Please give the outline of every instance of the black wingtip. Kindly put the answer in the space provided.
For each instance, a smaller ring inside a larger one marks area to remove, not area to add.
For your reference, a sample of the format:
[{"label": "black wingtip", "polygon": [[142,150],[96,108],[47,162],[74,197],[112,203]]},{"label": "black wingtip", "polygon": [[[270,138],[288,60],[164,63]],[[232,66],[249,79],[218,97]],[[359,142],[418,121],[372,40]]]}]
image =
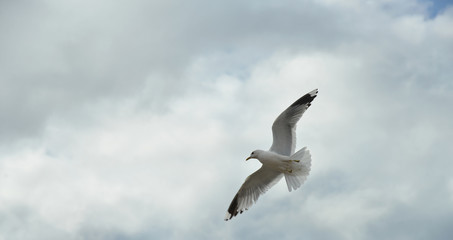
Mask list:
[{"label": "black wingtip", "polygon": [[[239,213],[238,208],[238,194],[236,194],[231,203],[228,209],[228,216],[230,217],[225,218],[225,221],[227,221],[231,219],[236,216]],[[241,212],[242,214],[242,211]]]},{"label": "black wingtip", "polygon": [[318,89],[316,89],[306,94],[300,98],[291,105],[291,107],[297,106],[305,104],[307,104],[307,106],[308,108],[315,97],[316,97],[318,93]]}]

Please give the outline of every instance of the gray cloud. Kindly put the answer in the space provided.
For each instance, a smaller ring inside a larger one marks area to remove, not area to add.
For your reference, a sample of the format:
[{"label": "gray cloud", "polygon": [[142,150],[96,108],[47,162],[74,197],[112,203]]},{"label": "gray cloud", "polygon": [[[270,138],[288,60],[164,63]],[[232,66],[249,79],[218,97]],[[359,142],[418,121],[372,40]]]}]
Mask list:
[{"label": "gray cloud", "polygon": [[[267,1],[238,2],[130,1],[126,4],[105,2],[64,2],[52,1],[31,5],[21,2],[1,3],[0,28],[6,37],[1,39],[0,140],[0,237],[10,239],[141,239],[158,238],[237,239],[291,239],[303,237],[314,239],[420,239],[433,236],[437,239],[447,239],[452,234],[446,223],[451,222],[453,194],[449,141],[453,136],[453,129],[450,125],[452,97],[452,24],[453,13],[450,7],[431,19],[426,18],[428,5],[414,1],[347,3],[326,0],[317,2]],[[221,220],[231,198],[246,176],[259,167],[257,162],[243,164],[244,156],[257,147],[265,148],[271,144],[270,124],[281,110],[302,94],[319,86],[321,93],[299,124],[298,146],[309,146],[313,156],[313,171],[301,191],[288,193],[284,184],[278,184],[259,200],[257,205],[233,221],[226,223]]]},{"label": "gray cloud", "polygon": [[[353,19],[340,16],[340,12],[326,6],[307,2],[288,8],[285,2],[268,4],[234,2],[222,3],[209,3],[201,1],[189,4],[185,2],[144,2],[138,1],[126,4],[103,2],[67,2],[63,4],[49,1],[44,4],[26,5],[19,1],[12,3],[5,3],[2,28],[6,36],[0,44],[3,56],[0,60],[3,66],[2,75],[5,91],[2,95],[3,122],[2,135],[5,140],[31,136],[41,131],[50,115],[57,114],[107,98],[128,97],[147,86],[147,82],[151,80],[148,95],[159,95],[160,91],[170,96],[178,93],[187,86],[183,74],[189,62],[206,55],[225,55],[230,59],[224,68],[220,67],[219,71],[235,72],[238,67],[245,68],[280,49],[297,49],[301,50],[328,49],[353,40],[357,29],[362,27],[354,23]],[[163,102],[165,98],[150,99]],[[330,41],[333,36],[337,41]]]}]

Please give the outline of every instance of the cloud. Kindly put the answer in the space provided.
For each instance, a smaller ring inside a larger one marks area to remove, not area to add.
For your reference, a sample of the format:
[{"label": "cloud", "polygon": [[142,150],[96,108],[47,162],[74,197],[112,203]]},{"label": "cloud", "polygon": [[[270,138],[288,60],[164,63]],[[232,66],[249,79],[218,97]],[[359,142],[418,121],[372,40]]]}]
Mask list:
[{"label": "cloud", "polygon": [[[13,3],[5,3],[2,28],[6,36],[0,43],[3,56],[0,60],[2,64],[2,78],[6,79],[2,96],[2,109],[9,113],[3,115],[2,139],[8,140],[41,134],[49,115],[62,113],[107,98],[127,97],[148,86],[149,94],[154,96],[163,93],[167,95],[179,94],[186,86],[184,72],[194,60],[208,56],[223,60],[224,68],[215,67],[220,71],[236,72],[240,68],[247,69],[249,65],[255,63],[281,49],[294,50],[328,49],[353,40],[355,33],[343,29],[345,25],[353,26],[352,31],[357,27],[351,18],[342,18],[339,12],[325,5],[306,2],[288,9],[286,2],[265,4],[259,3],[242,4],[239,0],[220,4],[201,1],[189,4],[177,1],[167,2],[150,2],[136,1],[125,4],[102,1],[73,1],[62,3],[51,1],[34,5],[26,5],[18,1]],[[165,99],[156,98],[150,100],[161,101]],[[329,41],[333,35],[337,41]]]},{"label": "cloud", "polygon": [[[1,62],[0,119],[0,239],[146,239],[150,238],[291,239],[305,237],[312,239],[339,239],[426,238],[447,239],[452,234],[446,223],[451,222],[453,198],[449,141],[453,134],[450,124],[452,97],[452,30],[453,11],[448,7],[432,19],[426,18],[427,6],[416,1],[327,1],[208,2],[199,0],[190,4],[180,1],[136,1],[121,3],[77,1],[67,2],[52,1],[31,5],[22,2],[2,3],[1,28],[6,37],[0,40]],[[271,146],[270,124],[288,104],[315,87],[320,89],[319,96],[301,120],[298,130],[298,147],[308,146],[313,156],[313,168],[309,178],[300,191],[288,193],[283,183],[278,184],[259,200],[257,205],[233,221],[225,223],[222,218],[227,206],[246,176],[258,168],[259,162],[243,162],[250,150]]]}]

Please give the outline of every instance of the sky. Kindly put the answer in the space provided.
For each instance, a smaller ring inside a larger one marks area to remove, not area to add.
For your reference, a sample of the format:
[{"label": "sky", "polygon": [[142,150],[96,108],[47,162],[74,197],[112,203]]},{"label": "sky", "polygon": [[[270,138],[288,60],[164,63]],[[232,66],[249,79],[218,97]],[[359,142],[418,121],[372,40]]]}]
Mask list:
[{"label": "sky", "polygon": [[[123,240],[156,239],[450,239],[453,234],[453,178],[452,174],[453,102],[453,5],[450,1],[406,0],[341,0],[163,1],[48,0],[36,1],[0,1],[0,4],[0,213],[0,239],[110,239]],[[223,220],[230,202],[247,176],[260,167],[259,161],[244,161],[254,149],[268,149],[272,143],[271,124],[280,112],[301,96],[317,87],[320,92],[297,126],[297,149],[307,146],[312,156],[312,171],[301,189],[289,193],[283,180],[267,192],[249,210],[228,222]]]}]

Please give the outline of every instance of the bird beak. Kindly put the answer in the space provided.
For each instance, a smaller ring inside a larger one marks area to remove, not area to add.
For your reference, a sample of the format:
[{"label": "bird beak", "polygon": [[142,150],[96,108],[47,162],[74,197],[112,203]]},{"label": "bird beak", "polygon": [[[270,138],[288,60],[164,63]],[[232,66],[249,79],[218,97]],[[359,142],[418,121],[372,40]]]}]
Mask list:
[{"label": "bird beak", "polygon": [[252,158],[252,156],[251,158],[250,156],[246,158],[246,161]]}]

